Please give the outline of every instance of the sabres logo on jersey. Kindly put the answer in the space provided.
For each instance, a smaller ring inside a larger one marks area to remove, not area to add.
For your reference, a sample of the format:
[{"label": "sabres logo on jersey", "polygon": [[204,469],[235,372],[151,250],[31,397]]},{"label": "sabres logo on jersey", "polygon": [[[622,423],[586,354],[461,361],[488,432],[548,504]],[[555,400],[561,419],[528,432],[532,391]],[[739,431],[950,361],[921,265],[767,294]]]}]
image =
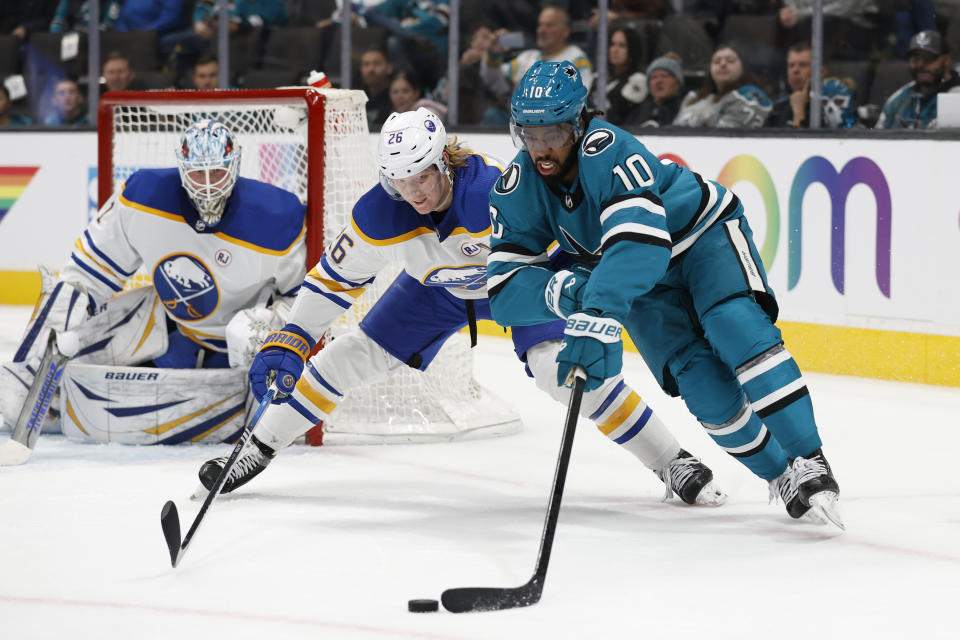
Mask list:
[{"label": "sabres logo on jersey", "polygon": [[588,134],[583,143],[582,147],[584,156],[593,156],[598,155],[608,148],[615,141],[615,135],[610,129],[597,129]]},{"label": "sabres logo on jersey", "polygon": [[427,273],[423,280],[424,285],[431,286],[472,290],[480,289],[486,285],[487,274],[486,265],[465,265],[458,267],[439,267]]},{"label": "sabres logo on jersey", "polygon": [[520,165],[514,162],[509,165],[503,172],[497,181],[494,187],[494,191],[501,195],[507,195],[516,189],[520,181],[521,170]]},{"label": "sabres logo on jersey", "polygon": [[220,293],[215,280],[209,268],[199,259],[193,256],[181,253],[169,255],[158,262],[153,272],[153,283],[159,297],[171,315],[183,321],[194,321],[206,318],[215,311],[219,303]]}]

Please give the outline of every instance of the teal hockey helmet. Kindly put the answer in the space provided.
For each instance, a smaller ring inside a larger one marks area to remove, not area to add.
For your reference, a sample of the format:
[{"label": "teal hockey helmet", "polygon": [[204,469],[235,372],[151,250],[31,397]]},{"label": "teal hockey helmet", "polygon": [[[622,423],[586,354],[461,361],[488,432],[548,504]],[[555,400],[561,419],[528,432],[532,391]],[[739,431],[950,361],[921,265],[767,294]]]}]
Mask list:
[{"label": "teal hockey helmet", "polygon": [[575,65],[568,61],[554,62],[537,61],[523,76],[511,101],[511,117],[519,126],[530,126],[547,125],[577,121],[587,102],[587,90]]},{"label": "teal hockey helmet", "polygon": [[580,73],[574,64],[566,60],[558,62],[537,61],[526,72],[519,83],[511,101],[511,133],[516,146],[524,146],[523,127],[541,127],[569,123],[572,127],[573,140],[577,140],[582,132],[582,121],[581,116],[586,106],[588,92],[582,81]]}]

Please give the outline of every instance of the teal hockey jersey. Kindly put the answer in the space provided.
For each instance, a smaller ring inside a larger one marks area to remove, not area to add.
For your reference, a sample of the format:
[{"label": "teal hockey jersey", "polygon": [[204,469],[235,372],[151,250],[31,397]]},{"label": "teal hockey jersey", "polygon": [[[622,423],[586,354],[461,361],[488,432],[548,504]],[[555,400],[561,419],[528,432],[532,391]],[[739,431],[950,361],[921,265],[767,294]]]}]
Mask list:
[{"label": "teal hockey jersey", "polygon": [[630,133],[594,117],[585,131],[578,148],[579,172],[570,189],[540,178],[526,150],[517,154],[490,192],[491,252],[488,258],[488,290],[493,318],[503,326],[533,324],[555,319],[544,300],[544,288],[554,272],[559,252],[593,269],[583,293],[582,306],[624,322],[634,299],[652,289],[663,278],[672,260],[680,256],[711,226],[743,214],[741,205],[733,192],[687,168],[668,161],[661,161]]}]

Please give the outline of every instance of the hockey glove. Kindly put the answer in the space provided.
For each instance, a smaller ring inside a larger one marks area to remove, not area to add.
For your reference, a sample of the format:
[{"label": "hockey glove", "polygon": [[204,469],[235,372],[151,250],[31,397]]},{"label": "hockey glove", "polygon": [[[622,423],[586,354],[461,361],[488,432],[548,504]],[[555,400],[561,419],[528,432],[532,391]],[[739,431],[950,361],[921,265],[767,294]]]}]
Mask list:
[{"label": "hockey glove", "polygon": [[564,386],[571,370],[579,365],[586,372],[587,378],[584,387],[585,392],[599,388],[605,380],[618,374],[622,368],[622,359],[621,324],[613,318],[600,317],[598,312],[593,309],[573,314],[567,319],[562,347],[557,356],[558,368],[558,386]]},{"label": "hockey glove", "polygon": [[590,271],[584,267],[575,264],[570,270],[562,270],[554,274],[548,282],[545,289],[545,301],[548,309],[561,318],[566,318],[580,310],[583,293],[583,286],[588,282]]},{"label": "hockey glove", "polygon": [[306,331],[294,324],[286,324],[282,330],[271,332],[267,337],[262,347],[255,357],[248,372],[248,376],[253,394],[258,402],[265,396],[271,379],[275,377],[277,390],[286,397],[291,394],[302,373],[305,363],[315,344]]}]

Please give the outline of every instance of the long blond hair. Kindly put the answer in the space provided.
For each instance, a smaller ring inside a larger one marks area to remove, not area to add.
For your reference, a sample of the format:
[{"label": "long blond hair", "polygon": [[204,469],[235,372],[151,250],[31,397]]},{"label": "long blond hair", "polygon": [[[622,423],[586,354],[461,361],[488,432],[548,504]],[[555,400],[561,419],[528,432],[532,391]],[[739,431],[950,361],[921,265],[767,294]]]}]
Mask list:
[{"label": "long blond hair", "polygon": [[455,136],[451,136],[445,146],[445,151],[448,155],[449,159],[448,164],[448,168],[452,170],[457,167],[462,167],[467,165],[468,157],[477,153],[457,140],[459,139]]}]

